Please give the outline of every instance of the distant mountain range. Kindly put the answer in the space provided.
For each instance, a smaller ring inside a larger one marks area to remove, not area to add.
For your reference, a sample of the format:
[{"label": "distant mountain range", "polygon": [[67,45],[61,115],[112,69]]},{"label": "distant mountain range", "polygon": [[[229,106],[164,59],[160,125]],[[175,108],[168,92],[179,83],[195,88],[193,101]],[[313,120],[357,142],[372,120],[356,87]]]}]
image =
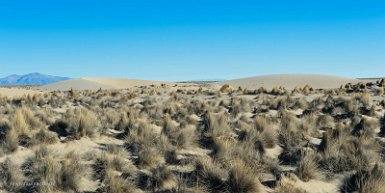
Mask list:
[{"label": "distant mountain range", "polygon": [[0,78],[0,85],[7,85],[5,86],[14,85],[40,85],[53,83],[62,81],[71,79],[67,77],[64,77],[54,76],[37,73],[29,73],[31,74],[19,75],[12,75],[2,78]]}]

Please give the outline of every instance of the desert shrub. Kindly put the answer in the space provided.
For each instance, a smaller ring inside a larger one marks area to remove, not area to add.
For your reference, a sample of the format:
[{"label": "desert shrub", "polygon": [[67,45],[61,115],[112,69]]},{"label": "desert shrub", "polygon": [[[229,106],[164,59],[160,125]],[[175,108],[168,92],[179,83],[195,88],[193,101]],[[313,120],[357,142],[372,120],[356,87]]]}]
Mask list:
[{"label": "desert shrub", "polygon": [[201,158],[197,160],[196,165],[196,171],[195,171],[201,184],[205,184],[210,191],[211,192],[223,192],[224,189],[225,191],[226,185],[226,180],[228,177],[228,173],[216,163],[214,162],[209,158]]},{"label": "desert shrub", "polygon": [[298,160],[299,160],[301,156],[300,152],[305,143],[303,134],[299,131],[298,127],[298,123],[296,119],[290,115],[286,115],[284,114],[281,121],[281,127],[278,131],[278,139],[279,145],[282,149],[281,153],[278,157],[281,162],[285,164],[296,164]]},{"label": "desert shrub", "polygon": [[0,123],[0,139],[1,141],[5,140],[7,134],[11,129],[11,127],[9,123],[7,123],[9,122],[5,120],[1,120]]},{"label": "desert shrub", "polygon": [[18,135],[16,132],[10,125],[7,121],[3,121],[3,119],[0,123],[0,138],[1,144],[0,144],[4,152],[8,153],[16,151],[18,147]]},{"label": "desert shrub", "polygon": [[96,156],[95,160],[94,158],[94,163],[92,164],[93,174],[94,179],[98,180],[101,182],[105,180],[107,173],[109,161],[106,155],[102,153],[101,155]]},{"label": "desert shrub", "polygon": [[73,153],[74,152],[65,155],[62,161],[57,157],[52,154],[52,151],[43,146],[42,146],[36,150],[34,156],[27,159],[25,163],[22,166],[22,170],[27,178],[23,191],[40,192],[74,191],[76,192],[79,191],[81,180],[86,174],[87,168],[81,162],[79,157]]},{"label": "desert shrub", "polygon": [[58,159],[49,154],[41,158],[40,156],[34,158],[32,167],[31,172],[32,170],[32,174],[30,178],[33,181],[29,183],[33,186],[28,188],[35,190],[39,192],[53,192],[58,185],[59,175],[61,165]]},{"label": "desert shrub", "polygon": [[269,128],[264,130],[261,134],[261,140],[265,148],[274,148],[276,144],[277,140],[277,134],[275,128],[271,127]]},{"label": "desert shrub", "polygon": [[41,122],[35,115],[30,108],[23,108],[21,111],[21,112],[23,115],[26,122],[31,130],[40,129],[42,127],[42,123]]},{"label": "desert shrub", "polygon": [[138,152],[144,149],[154,148],[161,151],[166,151],[171,148],[167,137],[156,132],[147,122],[141,121],[138,125],[138,126],[133,128],[128,135],[125,140],[125,146],[127,150],[131,151],[131,152],[136,155],[140,153]]},{"label": "desert shrub", "polygon": [[370,106],[370,95],[369,91],[365,89],[363,93],[359,96],[358,100],[365,106]]},{"label": "desert shrub", "polygon": [[248,168],[243,162],[238,160],[239,161],[234,161],[229,171],[229,176],[226,182],[229,192],[244,193],[256,193],[260,192],[260,184],[254,173],[252,173],[253,169],[252,168]]},{"label": "desert shrub", "polygon": [[258,117],[255,117],[253,124],[254,122],[254,129],[260,132],[264,131],[264,130],[268,129],[268,123],[265,117],[260,116],[256,116]]},{"label": "desert shrub", "polygon": [[97,192],[117,193],[138,193],[141,191],[138,191],[136,186],[135,183],[121,177],[115,175],[109,174],[104,182],[105,186],[101,188],[98,189]]},{"label": "desert shrub", "polygon": [[112,166],[110,167],[115,170],[120,172],[130,170],[132,170],[136,167],[134,166],[133,166],[131,161],[118,156],[113,156],[108,164]]},{"label": "desert shrub", "polygon": [[251,107],[252,106],[251,103],[253,102],[248,99],[243,97],[238,97],[240,98],[232,98],[231,101],[230,105],[229,112],[230,113],[235,117],[239,114],[243,112],[250,112],[251,110],[250,106]]},{"label": "desert shrub", "polygon": [[230,85],[226,84],[224,85],[220,88],[220,92],[223,93],[228,93],[233,91],[234,90]]},{"label": "desert shrub", "polygon": [[20,110],[16,112],[12,120],[12,128],[16,131],[18,135],[24,135],[29,133],[30,127],[28,124],[25,116],[21,110]]},{"label": "desert shrub", "polygon": [[6,153],[10,153],[16,151],[18,149],[19,143],[19,137],[14,129],[10,129],[7,133],[3,142],[2,143],[2,147]]},{"label": "desert shrub", "polygon": [[35,144],[53,144],[58,142],[59,140],[58,136],[55,134],[51,132],[46,131],[42,129],[34,135],[33,142]]},{"label": "desert shrub", "polygon": [[198,138],[195,126],[189,125],[184,128],[181,129],[181,133],[179,135],[177,139],[177,146],[183,148],[190,148],[196,146],[196,144],[198,140]]},{"label": "desert shrub", "polygon": [[293,105],[292,104],[291,108],[296,109],[307,109],[309,106],[309,102],[305,100],[307,99],[304,98],[301,98],[297,99]]},{"label": "desert shrub", "polygon": [[265,148],[273,148],[276,144],[277,140],[277,136],[275,126],[270,123],[268,123],[266,119],[262,117],[256,117],[254,121],[254,127],[249,129],[250,130],[245,131],[243,139],[244,142],[248,144],[255,148],[255,150],[257,150],[259,154],[263,155],[264,151],[265,153]]},{"label": "desert shrub", "polygon": [[162,129],[162,133],[166,135],[169,139],[172,144],[177,144],[177,139],[180,134],[181,129],[179,128],[178,127],[176,123],[171,119],[171,117],[166,115],[164,118],[163,128]]},{"label": "desert shrub", "polygon": [[123,146],[119,145],[111,144],[107,144],[106,147],[106,152],[111,154],[114,155],[122,157],[127,157],[127,152],[125,148]]},{"label": "desert shrub", "polygon": [[385,113],[384,116],[380,118],[380,131],[379,135],[382,137],[384,137],[385,135]]},{"label": "desert shrub", "polygon": [[332,116],[328,115],[322,115],[318,117],[317,122],[317,126],[320,128],[325,128],[323,129],[329,128],[333,128],[335,127],[334,118]]},{"label": "desert shrub", "polygon": [[58,174],[58,185],[61,190],[67,191],[71,190],[77,192],[78,192],[81,184],[81,179],[86,173],[87,175],[87,168],[81,162],[80,157],[73,152],[70,152],[70,153],[66,155],[64,159],[61,163],[61,168]]},{"label": "desert shrub", "polygon": [[[132,127],[132,123],[131,123],[127,113],[126,112],[122,112],[124,113],[121,113],[119,121],[116,123],[115,128],[116,130],[123,131],[130,131],[128,130]],[[113,120],[113,117],[110,117],[111,122],[115,122]]]},{"label": "desert shrub", "polygon": [[365,169],[369,167],[369,163],[373,162],[378,160],[378,155],[375,151],[374,146],[370,144],[364,146],[359,140],[345,137],[340,139],[331,137],[328,137],[328,144],[320,153],[319,162],[321,167],[325,170],[330,173],[337,173],[354,170]]},{"label": "desert shrub", "polygon": [[380,96],[384,95],[384,87],[380,87],[376,89],[376,94]]},{"label": "desert shrub", "polygon": [[[201,145],[205,146],[206,147],[211,147],[215,148],[215,143],[215,142],[219,140],[224,141],[234,141],[235,139],[235,135],[233,131],[232,131],[228,122],[228,118],[225,112],[220,113],[216,115],[208,112],[206,112],[203,116],[201,123],[200,133],[200,137],[199,135]],[[216,151],[215,149],[213,150]]]},{"label": "desert shrub", "polygon": [[311,93],[310,92],[314,91],[314,89],[309,85],[305,85],[302,89],[303,94],[307,95]]},{"label": "desert shrub", "polygon": [[375,131],[378,127],[379,126],[377,122],[373,120],[370,120],[366,118],[362,118],[359,123],[355,125],[352,131],[352,135],[364,139],[374,139],[375,135]]},{"label": "desert shrub", "polygon": [[93,137],[97,135],[95,134],[98,134],[100,127],[100,123],[97,116],[92,112],[85,109],[75,109],[75,110],[72,115],[70,111],[68,114],[69,123],[70,127],[68,129],[68,133],[70,133],[70,135],[76,139],[81,139],[79,138],[87,136],[89,137]]},{"label": "desert shrub", "polygon": [[356,172],[352,175],[346,178],[342,185],[341,184],[340,191],[343,193],[351,193],[355,192],[362,193],[383,193],[385,189],[385,183],[384,185],[385,178],[385,174],[384,169],[377,164],[372,170],[360,170]]},{"label": "desert shrub", "polygon": [[145,189],[153,191],[153,192],[161,190],[170,190],[176,187],[177,182],[177,178],[167,166],[159,166],[150,170],[150,174],[148,175],[142,176],[141,179],[140,186],[144,188]]},{"label": "desert shrub", "polygon": [[16,165],[12,163],[10,159],[8,159],[3,162],[4,163],[0,163],[0,189],[4,189],[10,192],[17,192],[21,190],[22,186],[23,178],[22,174],[19,169]]},{"label": "desert shrub", "polygon": [[139,167],[140,168],[145,168],[149,167],[151,168],[163,163],[164,163],[164,159],[161,155],[159,151],[155,148],[151,147],[142,147],[144,148],[140,150],[138,154],[137,163],[137,164]]},{"label": "desert shrub", "polygon": [[316,158],[312,153],[308,152],[307,153],[303,153],[303,154],[298,164],[298,166],[296,170],[296,173],[299,178],[305,182],[309,181],[309,180],[318,178],[319,176],[318,165],[316,159]]},{"label": "desert shrub", "polygon": [[317,115],[314,113],[308,113],[310,114],[306,114],[303,116],[299,125],[299,130],[304,133],[302,134],[305,135],[314,137],[318,137],[320,136],[320,132],[317,126]]}]

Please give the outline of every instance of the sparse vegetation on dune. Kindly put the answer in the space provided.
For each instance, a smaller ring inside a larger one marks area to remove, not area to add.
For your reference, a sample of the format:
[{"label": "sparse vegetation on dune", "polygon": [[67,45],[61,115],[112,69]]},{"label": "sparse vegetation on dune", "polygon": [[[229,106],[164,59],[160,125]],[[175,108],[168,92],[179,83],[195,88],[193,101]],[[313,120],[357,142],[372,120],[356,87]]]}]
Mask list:
[{"label": "sparse vegetation on dune", "polygon": [[[385,126],[383,90],[377,83],[373,86],[362,84],[343,85],[340,89],[315,89],[308,85],[291,90],[281,87],[270,90],[263,88],[255,89],[233,88],[228,84],[217,90],[201,86],[194,89],[175,88],[169,85],[149,86],[120,90],[76,91],[78,90],[48,92],[38,95],[15,98],[0,98],[0,192],[106,192],[110,193],[137,192],[198,192],[257,193],[261,192],[292,193],[312,192],[312,188],[300,187],[320,182],[337,187],[334,192],[384,193]],[[326,186],[314,192],[322,192]]]}]

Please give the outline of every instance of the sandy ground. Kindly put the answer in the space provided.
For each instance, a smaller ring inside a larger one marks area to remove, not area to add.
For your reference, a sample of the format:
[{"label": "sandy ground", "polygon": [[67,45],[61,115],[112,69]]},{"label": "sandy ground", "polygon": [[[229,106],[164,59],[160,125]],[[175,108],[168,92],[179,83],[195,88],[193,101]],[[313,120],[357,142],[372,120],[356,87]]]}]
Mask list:
[{"label": "sandy ground", "polygon": [[339,88],[342,84],[351,83],[357,83],[361,81],[353,78],[330,76],[323,75],[301,74],[283,74],[281,75],[272,75],[260,76],[238,79],[230,80],[217,83],[213,84],[220,85],[228,84],[235,88],[239,87],[251,89],[258,89],[259,87],[263,87],[267,89],[271,89],[277,86],[282,86],[288,89],[293,89],[298,86],[298,87],[302,87],[306,85],[310,85],[314,88],[321,88],[325,89],[330,88]]},{"label": "sandy ground", "polygon": [[79,90],[87,90],[108,89],[124,89],[142,86],[147,86],[152,85],[159,86],[163,84],[167,85],[176,84],[174,83],[157,81],[135,80],[131,79],[113,78],[82,78],[78,79],[74,79],[60,82],[46,85],[38,87],[38,89],[43,90],[59,90],[64,91],[72,89]]},{"label": "sandy ground", "polygon": [[25,89],[11,88],[0,88],[0,96],[11,97],[20,97],[24,95],[32,94],[36,94],[40,92],[36,91],[34,91]]}]

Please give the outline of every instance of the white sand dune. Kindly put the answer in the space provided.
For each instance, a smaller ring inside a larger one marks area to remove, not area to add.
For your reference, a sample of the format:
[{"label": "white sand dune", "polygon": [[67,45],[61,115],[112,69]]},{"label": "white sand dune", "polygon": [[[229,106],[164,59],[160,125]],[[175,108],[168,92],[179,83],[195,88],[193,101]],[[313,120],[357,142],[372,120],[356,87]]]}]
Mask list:
[{"label": "white sand dune", "polygon": [[252,77],[232,80],[225,81],[214,83],[219,86],[221,85],[228,84],[235,88],[239,87],[251,89],[256,89],[260,87],[263,87],[267,89],[271,89],[277,86],[282,86],[288,89],[293,89],[296,87],[302,87],[306,85],[310,85],[314,88],[321,88],[325,89],[330,88],[339,88],[342,84],[351,83],[357,83],[361,81],[353,78],[333,76],[324,75],[306,74],[278,74],[276,75],[269,75]]},{"label": "white sand dune", "polygon": [[136,87],[153,85],[158,86],[162,84],[172,84],[168,82],[137,80],[117,78],[81,78],[79,79],[75,79],[59,82],[38,87],[38,89],[43,90],[53,90],[66,91],[71,89],[78,90],[87,90],[108,89],[123,89]]},{"label": "white sand dune", "polygon": [[36,91],[18,88],[0,88],[0,96],[11,97],[11,98],[14,97],[21,97],[21,96],[30,94],[31,95],[39,93],[40,92]]}]

